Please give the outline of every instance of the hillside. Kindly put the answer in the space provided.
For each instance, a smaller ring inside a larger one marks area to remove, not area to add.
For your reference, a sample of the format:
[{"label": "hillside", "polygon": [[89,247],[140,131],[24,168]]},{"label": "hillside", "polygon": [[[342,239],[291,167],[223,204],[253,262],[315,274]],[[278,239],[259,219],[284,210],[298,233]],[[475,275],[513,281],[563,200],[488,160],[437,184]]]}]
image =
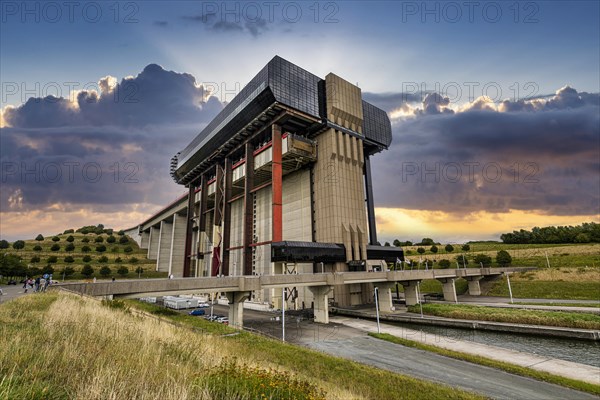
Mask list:
[{"label": "hillside", "polygon": [[49,293],[27,296],[0,305],[0,390],[0,399],[178,399],[398,399],[477,399],[481,397],[457,389],[396,374],[248,333],[235,331],[223,325],[141,304],[145,311],[129,309],[129,304],[137,308],[138,302],[103,302],[55,291]]},{"label": "hillside", "polygon": [[[37,276],[43,273],[52,273],[55,280],[74,279],[109,278],[166,277],[167,273],[155,272],[156,261],[147,259],[147,251],[139,248],[136,242],[127,236],[118,234],[72,232],[45,237],[41,240],[32,239],[24,241],[24,249],[14,249],[11,243],[9,248],[0,251],[0,253],[7,253],[21,258],[23,271],[0,271],[0,275],[9,276]],[[89,275],[82,275],[82,270],[85,265],[89,265],[93,269],[93,273]],[[103,267],[111,269],[109,274],[100,274]],[[73,273],[69,274],[69,268],[73,268]],[[118,274],[119,268],[123,274]],[[125,275],[124,267],[128,271]]]}]

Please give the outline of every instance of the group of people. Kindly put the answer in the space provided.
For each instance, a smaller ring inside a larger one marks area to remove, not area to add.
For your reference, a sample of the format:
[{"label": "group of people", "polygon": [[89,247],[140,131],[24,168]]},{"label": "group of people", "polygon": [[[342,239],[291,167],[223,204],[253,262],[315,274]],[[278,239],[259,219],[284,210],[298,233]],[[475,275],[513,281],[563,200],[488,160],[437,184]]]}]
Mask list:
[{"label": "group of people", "polygon": [[52,274],[45,274],[39,277],[34,280],[33,278],[27,278],[24,283],[23,288],[25,289],[23,293],[27,293],[31,288],[35,292],[44,292],[50,284],[52,284]]}]

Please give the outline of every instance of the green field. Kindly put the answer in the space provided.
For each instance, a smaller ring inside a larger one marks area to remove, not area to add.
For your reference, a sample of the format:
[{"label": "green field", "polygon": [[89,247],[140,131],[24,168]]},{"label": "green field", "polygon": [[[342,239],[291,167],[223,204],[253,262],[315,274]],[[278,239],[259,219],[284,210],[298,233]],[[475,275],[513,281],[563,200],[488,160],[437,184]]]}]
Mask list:
[{"label": "green field", "polygon": [[[526,309],[498,308],[479,306],[448,304],[422,304],[422,310],[424,314],[456,319],[460,319],[514,323],[587,329],[600,329],[600,316],[593,314],[571,312],[534,310]],[[407,307],[410,312],[421,313],[421,306],[415,305]]]},{"label": "green field", "polygon": [[136,302],[100,302],[87,298],[60,292],[52,292],[20,298],[0,305],[0,399],[80,399],[84,400],[125,399],[264,399],[478,399],[482,397],[458,389],[397,374],[245,332],[236,331],[226,326]]},{"label": "green field", "polygon": [[[76,271],[73,275],[64,277],[68,280],[92,279],[92,277],[101,278],[100,269],[104,266],[109,267],[112,272],[107,278],[113,277],[120,278],[153,278],[166,277],[168,273],[155,271],[156,261],[147,259],[147,250],[139,248],[135,241],[128,237],[128,243],[119,243],[120,236],[116,234],[112,235],[115,239],[115,243],[108,243],[107,239],[112,236],[105,233],[99,235],[92,233],[85,234],[75,233],[55,235],[61,240],[56,242],[52,240],[53,236],[46,236],[43,241],[31,240],[25,240],[25,248],[18,250],[12,248],[0,250],[0,254],[5,253],[16,255],[22,258],[26,265],[41,270],[50,265],[54,269],[53,278],[62,282],[64,267],[71,267]],[[88,278],[79,273],[86,263],[94,269],[94,274]],[[130,272],[126,275],[118,275],[117,270],[124,265]],[[69,243],[66,238],[73,236],[73,250],[67,251],[66,247]],[[106,251],[97,251],[97,246],[106,246]],[[61,248],[56,251],[51,250],[53,245],[57,245]],[[65,257],[73,257],[73,262],[66,262]],[[139,267],[144,271],[140,274],[135,272]],[[90,247],[88,252],[83,251],[84,246]],[[90,261],[83,261],[86,256],[90,257]],[[58,261],[52,262],[51,257],[56,257]],[[34,257],[39,257],[41,261],[34,261]],[[97,238],[102,238],[102,242],[96,242]],[[40,246],[40,250],[34,250],[35,246]],[[90,242],[83,242],[84,238]]]}]

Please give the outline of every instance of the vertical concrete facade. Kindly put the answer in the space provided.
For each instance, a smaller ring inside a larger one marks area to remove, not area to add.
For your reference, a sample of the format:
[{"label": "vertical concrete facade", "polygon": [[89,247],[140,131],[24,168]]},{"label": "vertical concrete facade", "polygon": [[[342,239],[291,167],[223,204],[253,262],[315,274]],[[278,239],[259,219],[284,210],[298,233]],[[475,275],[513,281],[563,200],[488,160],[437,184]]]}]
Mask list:
[{"label": "vertical concrete facade", "polygon": [[158,255],[159,242],[160,238],[160,228],[150,227],[149,234],[149,242],[148,249],[147,258],[151,260],[156,260]]},{"label": "vertical concrete facade", "polygon": [[172,227],[171,242],[169,253],[168,273],[173,275],[175,277],[184,277],[185,240],[187,219],[185,215],[174,214]]},{"label": "vertical concrete facade", "polygon": [[[314,212],[315,238],[317,242],[342,243],[346,250],[346,261],[359,261],[367,259],[366,247],[368,239],[363,170],[364,163],[363,144],[361,139],[333,128],[330,128],[317,137],[318,149],[318,160],[314,166]],[[338,125],[361,133],[363,120],[361,92],[359,88],[333,74],[328,74],[326,78],[327,96],[327,117]],[[361,303],[369,297],[368,285],[360,285],[360,288],[343,286],[334,288],[334,296],[337,303],[344,306]],[[346,263],[338,263],[332,267],[334,271],[348,271]]]},{"label": "vertical concrete facade", "polygon": [[173,223],[162,220],[160,224],[160,228],[158,234],[158,243],[156,271],[161,272],[169,272],[169,265],[171,257],[171,247],[172,235]]}]

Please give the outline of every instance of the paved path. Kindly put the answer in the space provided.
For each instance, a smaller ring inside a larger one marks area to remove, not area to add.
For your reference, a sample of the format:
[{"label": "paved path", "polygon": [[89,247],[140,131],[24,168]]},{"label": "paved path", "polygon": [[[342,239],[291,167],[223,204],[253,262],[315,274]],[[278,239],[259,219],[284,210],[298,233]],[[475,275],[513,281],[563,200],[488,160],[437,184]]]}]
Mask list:
[{"label": "paved path", "polygon": [[481,366],[445,357],[425,351],[406,347],[369,337],[357,337],[352,339],[323,341],[313,343],[309,347],[331,354],[392,371],[444,384],[478,393],[497,399],[543,400],[556,399],[567,399],[571,400],[586,399],[599,399],[595,396],[558,386],[510,374],[491,368]]},{"label": "paved path", "polygon": [[[0,296],[0,303],[17,298],[18,297],[24,295],[24,290],[21,283],[16,285],[4,285],[0,286],[0,289],[2,289],[3,295]],[[34,290],[30,289],[27,293],[31,293]]]}]

